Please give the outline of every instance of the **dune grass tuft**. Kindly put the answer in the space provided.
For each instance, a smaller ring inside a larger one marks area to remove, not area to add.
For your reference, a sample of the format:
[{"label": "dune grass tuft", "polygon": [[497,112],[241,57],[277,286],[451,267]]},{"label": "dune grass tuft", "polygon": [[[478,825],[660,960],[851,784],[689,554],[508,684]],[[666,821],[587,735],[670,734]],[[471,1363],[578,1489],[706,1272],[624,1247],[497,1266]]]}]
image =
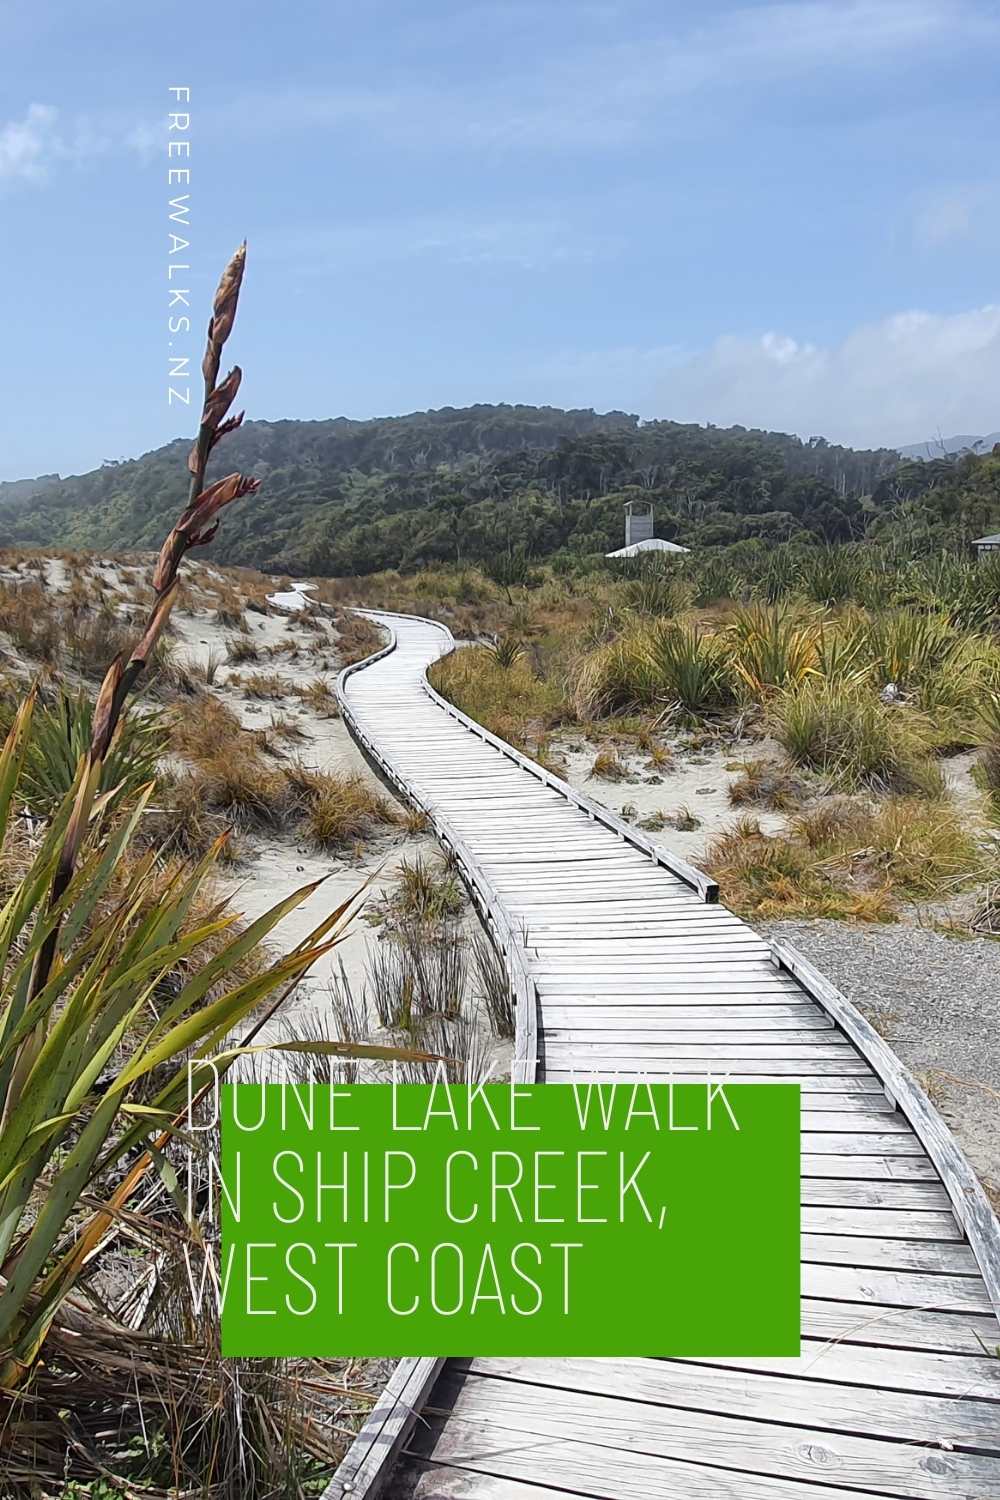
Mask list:
[{"label": "dune grass tuft", "polygon": [[912,792],[927,796],[941,796],[944,786],[942,772],[932,759],[933,729],[925,716],[913,707],[885,705],[868,685],[812,681],[778,699],[770,710],[771,731],[795,763],[823,773],[847,790],[869,789],[897,793]]},{"label": "dune grass tuft", "polygon": [[983,880],[989,862],[955,810],[943,803],[912,797],[894,797],[878,805],[842,797],[794,818],[788,832],[768,836],[754,818],[745,818],[713,840],[706,853],[705,867],[719,882],[724,901],[741,914],[760,919],[783,917],[819,917],[874,921],[895,920],[900,902],[942,899]]}]

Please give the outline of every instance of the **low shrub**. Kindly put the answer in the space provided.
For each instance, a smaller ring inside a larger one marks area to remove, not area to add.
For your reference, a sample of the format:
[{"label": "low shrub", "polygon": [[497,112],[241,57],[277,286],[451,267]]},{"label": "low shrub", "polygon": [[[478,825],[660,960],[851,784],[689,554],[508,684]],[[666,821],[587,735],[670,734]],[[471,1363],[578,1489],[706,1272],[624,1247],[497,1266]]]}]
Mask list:
[{"label": "low shrub", "polygon": [[796,775],[790,767],[778,760],[755,758],[742,763],[740,778],[729,787],[729,801],[738,806],[751,804],[777,811],[784,811],[797,807],[803,799],[807,790],[800,776]]},{"label": "low shrub", "polygon": [[297,764],[286,768],[283,778],[296,815],[300,818],[307,837],[319,848],[326,849],[348,845],[398,821],[396,808],[361,773],[341,774],[316,771]]},{"label": "low shrub", "polygon": [[866,787],[885,792],[913,792],[928,796],[941,796],[944,786],[942,772],[929,756],[934,734],[925,716],[907,706],[886,706],[872,690],[863,684],[841,684],[820,680],[783,695],[770,709],[770,730],[794,762],[825,773],[849,791]]},{"label": "low shrub", "polygon": [[876,921],[895,920],[899,901],[942,899],[967,886],[982,883],[990,865],[956,811],[944,803],[906,796],[875,805],[842,797],[794,818],[787,832],[768,836],[756,820],[744,818],[710,843],[704,866],[719,882],[725,902],[739,912],[756,918],[821,917]]}]

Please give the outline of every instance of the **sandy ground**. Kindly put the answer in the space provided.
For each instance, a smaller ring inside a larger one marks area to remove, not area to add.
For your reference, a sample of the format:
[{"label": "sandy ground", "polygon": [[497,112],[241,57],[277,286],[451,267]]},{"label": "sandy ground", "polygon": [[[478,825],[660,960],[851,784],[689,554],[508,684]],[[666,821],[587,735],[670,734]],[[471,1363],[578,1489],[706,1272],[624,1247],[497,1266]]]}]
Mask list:
[{"label": "sandy ground", "polygon": [[[400,861],[434,851],[435,839],[395,831],[368,841],[360,858],[320,853],[289,836],[254,840],[250,856],[238,869],[230,886],[235,908],[251,920],[263,913],[277,898],[302,885],[322,878],[325,884],[275,930],[271,943],[283,952],[307,935],[324,916],[366,886],[369,899],[390,888]],[[391,794],[372,772],[341,719],[321,717],[290,697],[267,702],[253,701],[227,683],[255,666],[220,666],[214,686],[217,696],[231,708],[248,730],[266,728],[273,710],[298,721],[306,738],[292,748],[296,758],[310,768],[339,773],[359,773],[387,797]],[[225,642],[234,634],[207,616],[178,616],[175,620],[179,657],[194,664],[225,655]],[[374,939],[371,928],[356,920],[344,941],[316,965],[310,985],[312,993],[321,991],[341,963],[353,983],[362,979],[366,956]],[[309,635],[289,630],[289,617],[248,615],[252,635],[264,645],[274,645],[294,635],[309,649]],[[292,679],[322,678],[332,686],[340,664],[331,655],[327,672],[318,671],[312,661],[302,665],[280,658],[259,667]]]},{"label": "sandy ground", "polygon": [[673,816],[681,809],[689,810],[698,820],[698,827],[689,831],[667,828],[659,831],[643,829],[651,841],[694,863],[702,857],[709,841],[744,812],[753,814],[767,833],[780,831],[786,824],[784,815],[754,808],[735,809],[729,800],[729,788],[741,777],[739,762],[778,754],[778,747],[768,741],[755,740],[733,745],[690,750],[679,742],[672,745],[672,759],[663,767],[652,767],[647,756],[619,749],[618,754],[629,773],[627,780],[611,781],[590,774],[599,747],[569,736],[553,740],[552,749],[565,764],[564,779],[598,803],[638,824],[651,815],[660,812]]}]

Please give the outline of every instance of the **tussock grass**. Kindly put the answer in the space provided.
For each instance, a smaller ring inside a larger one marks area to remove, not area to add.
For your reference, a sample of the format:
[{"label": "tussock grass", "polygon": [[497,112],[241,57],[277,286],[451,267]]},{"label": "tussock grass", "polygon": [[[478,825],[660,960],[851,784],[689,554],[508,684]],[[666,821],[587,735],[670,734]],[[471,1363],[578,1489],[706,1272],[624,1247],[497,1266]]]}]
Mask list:
[{"label": "tussock grass", "polygon": [[943,773],[930,757],[934,738],[932,725],[917,709],[886,705],[864,684],[842,685],[819,680],[781,697],[770,709],[770,724],[773,734],[794,762],[825,774],[846,790],[868,788],[884,792],[913,792],[932,797],[943,795]]},{"label": "tussock grass", "polygon": [[248,662],[256,662],[260,660],[260,649],[256,642],[248,636],[237,635],[229,638],[225,641],[227,661],[236,665]]},{"label": "tussock grass", "polygon": [[264,700],[277,700],[292,696],[295,692],[295,685],[293,681],[276,673],[254,672],[243,675],[241,683],[241,687],[245,696]]},{"label": "tussock grass", "polygon": [[339,708],[332,687],[321,677],[316,677],[307,683],[296,686],[292,690],[302,703],[318,716],[326,718],[339,718]]},{"label": "tussock grass", "polygon": [[625,764],[619,757],[614,748],[607,748],[598,752],[593,761],[589,773],[589,777],[614,782],[620,782],[629,774]]},{"label": "tussock grass", "polygon": [[787,604],[767,604],[758,602],[737,610],[728,629],[727,645],[730,663],[745,692],[753,699],[759,701],[776,691],[799,687],[817,672],[819,628],[815,620],[805,620]]},{"label": "tussock grass", "polygon": [[382,828],[398,823],[398,814],[394,806],[361,773],[339,774],[316,771],[295,763],[284,771],[284,781],[294,809],[308,838],[320,849],[342,847],[363,839]]},{"label": "tussock grass", "polygon": [[418,854],[413,860],[401,860],[394,889],[385,909],[387,918],[396,925],[415,922],[433,924],[446,922],[459,917],[466,906],[465,894],[455,863],[445,855],[431,860]]},{"label": "tussock grass", "polygon": [[628,624],[610,641],[584,656],[576,673],[575,700],[580,717],[600,716],[652,706],[671,710],[687,719],[719,710],[735,702],[735,679],[722,640],[695,622],[683,623],[639,620]]},{"label": "tussock grass", "polygon": [[349,665],[362,660],[378,651],[385,643],[382,631],[367,617],[344,610],[339,610],[335,613],[334,622],[336,633],[336,649],[342,665]]},{"label": "tussock grass", "polygon": [[178,753],[195,762],[223,754],[243,736],[242,724],[234,711],[212,694],[203,693],[198,695],[180,711],[173,715],[170,729],[171,745]]},{"label": "tussock grass", "polygon": [[559,685],[538,677],[524,657],[508,668],[501,668],[484,647],[469,647],[455,650],[431,668],[430,679],[436,689],[465,712],[496,734],[521,747],[534,735],[561,722],[568,713]]},{"label": "tussock grass", "polygon": [[477,990],[483,1001],[491,1030],[496,1037],[510,1039],[514,1038],[516,1027],[516,1014],[515,1003],[507,973],[502,960],[485,932],[478,932],[472,940],[473,974]]},{"label": "tussock grass", "polygon": [[740,778],[729,787],[729,800],[734,806],[757,805],[776,811],[785,811],[798,807],[808,792],[802,779],[792,768],[776,759],[753,758],[742,763]]},{"label": "tussock grass", "polygon": [[957,812],[943,803],[902,796],[877,805],[843,798],[797,817],[786,834],[767,835],[754,818],[745,818],[710,843],[704,866],[719,882],[724,901],[742,914],[756,918],[821,917],[873,921],[895,920],[901,901],[943,899],[982,880],[986,861],[973,835],[963,825]]}]

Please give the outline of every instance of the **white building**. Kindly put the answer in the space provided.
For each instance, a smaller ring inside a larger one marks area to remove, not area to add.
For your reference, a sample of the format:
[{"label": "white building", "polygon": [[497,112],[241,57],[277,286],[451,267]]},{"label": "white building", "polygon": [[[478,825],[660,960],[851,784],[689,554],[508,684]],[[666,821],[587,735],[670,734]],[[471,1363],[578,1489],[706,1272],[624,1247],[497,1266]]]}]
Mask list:
[{"label": "white building", "polygon": [[653,533],[653,505],[629,502],[625,506],[625,546],[605,555],[610,558],[627,558],[650,552],[687,553],[690,549],[669,541],[655,537]]}]

